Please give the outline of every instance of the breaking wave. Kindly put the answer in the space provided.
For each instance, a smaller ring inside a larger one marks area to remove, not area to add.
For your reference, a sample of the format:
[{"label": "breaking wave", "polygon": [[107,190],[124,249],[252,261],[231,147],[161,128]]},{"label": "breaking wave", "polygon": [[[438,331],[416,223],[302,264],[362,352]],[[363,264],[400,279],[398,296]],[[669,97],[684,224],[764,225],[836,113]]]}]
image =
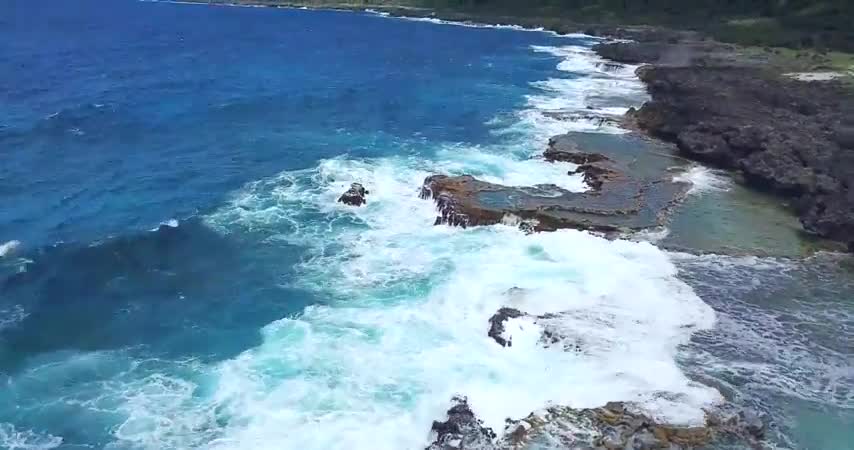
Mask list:
[{"label": "breaking wave", "polygon": [[[649,243],[607,240],[574,230],[528,235],[504,225],[466,230],[431,226],[436,214],[432,202],[418,199],[417,191],[425,176],[435,173],[471,173],[490,181],[518,186],[552,182],[573,190],[584,190],[582,182],[565,174],[568,168],[529,159],[550,135],[575,130],[621,134],[619,125],[560,119],[550,113],[617,115],[644,98],[640,84],[630,76],[632,68],[607,69],[583,46],[535,48],[558,56],[568,77],[533,84],[540,93],[528,97],[528,106],[505,128],[509,144],[489,147],[446,146],[427,156],[324,160],[314,168],[288,172],[250,184],[234,194],[227,205],[204,218],[211,227],[223,233],[253,232],[272,245],[300,245],[307,251],[292,284],[327,299],[296,316],[271,323],[262,330],[263,344],[217,366],[211,402],[229,418],[213,448],[278,448],[281,444],[304,449],[395,449],[424,447],[431,421],[443,415],[453,394],[467,395],[475,412],[498,431],[507,417],[520,417],[551,404],[592,407],[614,400],[636,401],[651,415],[677,424],[702,422],[704,408],[722,400],[718,391],[689,380],[676,364],[677,350],[695,332],[713,327],[715,313],[676,277],[676,268],[667,254]],[[581,349],[576,353],[541,346],[535,324],[516,331],[512,348],[502,348],[486,336],[489,317],[505,305],[535,314],[560,313],[560,331]],[[361,182],[371,191],[365,207],[350,208],[335,201],[351,182]]]}]

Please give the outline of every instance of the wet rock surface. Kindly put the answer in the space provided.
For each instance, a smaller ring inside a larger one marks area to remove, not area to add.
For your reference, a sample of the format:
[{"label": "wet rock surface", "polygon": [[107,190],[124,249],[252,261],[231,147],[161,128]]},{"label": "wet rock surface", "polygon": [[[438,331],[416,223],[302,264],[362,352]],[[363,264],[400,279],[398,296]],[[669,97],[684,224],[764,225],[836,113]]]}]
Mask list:
[{"label": "wet rock surface", "polygon": [[360,206],[367,203],[366,196],[370,193],[361,183],[352,183],[349,189],[339,197],[338,202],[340,202],[352,206]]},{"label": "wet rock surface", "polygon": [[709,41],[672,39],[668,41],[654,40],[600,44],[594,48],[600,56],[622,63],[650,63],[636,71],[653,99],[629,115],[638,128],[653,136],[676,144],[681,154],[695,160],[740,172],[748,186],[777,194],[790,201],[806,230],[823,237],[854,244],[854,157],[854,93],[837,82],[804,82],[785,77],[768,70],[765,60],[733,46]]},{"label": "wet rock surface", "polygon": [[567,228],[605,232],[628,232],[662,225],[670,208],[683,198],[689,187],[686,183],[673,182],[670,176],[665,174],[658,178],[634,178],[629,170],[604,155],[577,151],[569,138],[556,137],[544,155],[550,161],[588,161],[568,174],[581,173],[592,190],[583,193],[571,192],[551,184],[522,187],[505,186],[479,180],[469,175],[456,176],[434,175],[425,180],[421,190],[421,198],[434,200],[440,213],[434,223],[463,227],[498,224],[509,217],[519,221],[527,231],[550,231]]},{"label": "wet rock surface", "polygon": [[572,429],[573,433],[549,433],[553,436],[559,436],[560,448],[577,449],[614,450],[620,449],[649,450],[658,449],[681,450],[704,448],[713,444],[735,444],[740,448],[761,448],[765,425],[761,416],[747,409],[733,415],[719,416],[710,414],[705,425],[692,427],[663,424],[637,411],[631,403],[611,402],[602,407],[590,409],[576,409],[565,407],[552,407],[543,412],[530,415],[524,419],[516,421],[508,421],[499,448],[526,448],[540,436],[555,428]]},{"label": "wet rock surface", "polygon": [[551,407],[518,420],[508,419],[500,437],[490,428],[484,426],[471,409],[464,397],[453,398],[454,406],[448,410],[446,421],[433,423],[434,440],[426,450],[474,449],[487,450],[535,448],[547,434],[548,448],[582,449],[589,450],[655,450],[659,449],[680,450],[707,448],[711,445],[733,445],[739,448],[763,449],[761,442],[765,436],[766,428],[765,417],[753,410],[728,408],[708,413],[706,423],[698,426],[677,426],[660,423],[638,411],[633,403],[611,402],[601,407],[588,409],[577,409],[561,406]]},{"label": "wet rock surface", "polygon": [[[609,126],[618,127],[621,119],[618,115],[607,114],[599,111],[592,110],[588,112],[564,111],[549,111],[543,112],[543,115],[560,121],[574,123],[585,122],[597,127]],[[603,69],[608,70],[617,70],[616,66],[603,64]]]},{"label": "wet rock surface", "polygon": [[854,116],[854,97],[844,89],[831,83],[810,83],[784,79],[759,69],[740,67],[711,68],[687,67],[650,67],[639,71],[640,78],[646,82],[653,99],[635,113],[638,126],[655,136],[676,143],[682,155],[721,167],[740,171],[748,185],[791,199],[805,229],[821,236],[849,243],[854,242],[854,160],[854,151],[850,150],[849,124]]},{"label": "wet rock surface", "polygon": [[498,310],[489,320],[490,327],[487,335],[494,340],[500,345],[504,347],[512,346],[512,339],[505,338],[505,323],[510,319],[526,316],[526,314],[516,309],[504,307]]},{"label": "wet rock surface", "polygon": [[471,410],[465,397],[456,397],[451,401],[455,404],[447,411],[447,419],[443,421],[434,421],[431,429],[435,434],[435,439],[425,450],[482,450],[496,448],[493,443],[497,436],[492,429],[484,426]]},{"label": "wet rock surface", "polygon": [[560,346],[565,351],[581,351],[581,346],[562,332],[560,325],[560,314],[531,315],[514,308],[502,307],[489,320],[489,330],[487,334],[498,344],[504,347],[512,347],[512,334],[507,331],[507,322],[511,319],[524,318],[540,329],[539,344],[546,348]]},{"label": "wet rock surface", "polygon": [[547,162],[568,162],[579,165],[602,162],[611,160],[608,156],[598,153],[587,152],[580,150],[578,145],[573,141],[564,137],[558,136],[550,139],[549,144],[543,155]]}]

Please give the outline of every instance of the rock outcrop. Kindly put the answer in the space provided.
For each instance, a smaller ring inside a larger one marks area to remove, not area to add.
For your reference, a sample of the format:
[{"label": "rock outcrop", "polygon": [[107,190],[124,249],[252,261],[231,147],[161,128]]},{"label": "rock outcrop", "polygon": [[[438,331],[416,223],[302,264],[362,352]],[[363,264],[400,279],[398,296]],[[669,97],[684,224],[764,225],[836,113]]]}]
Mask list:
[{"label": "rock outcrop", "polygon": [[558,137],[554,137],[549,140],[548,148],[544,151],[543,156],[547,162],[566,162],[581,165],[606,161],[612,161],[609,157],[600,153],[596,153],[581,151],[574,142]]},{"label": "rock outcrop", "polygon": [[487,335],[500,345],[506,347],[512,347],[512,334],[508,333],[507,326],[507,320],[523,318],[540,328],[539,344],[547,348],[561,344],[564,351],[581,351],[581,347],[578,342],[564,335],[559,326],[561,314],[532,315],[513,308],[502,307],[489,320],[489,330]]},{"label": "rock outcrop", "polygon": [[504,347],[512,346],[512,339],[509,339],[504,336],[505,330],[505,323],[510,319],[518,318],[524,316],[525,314],[518,310],[513,308],[506,308],[506,307],[498,310],[489,320],[490,327],[487,335],[494,340],[500,345]]},{"label": "rock outcrop", "polygon": [[366,196],[370,193],[361,183],[352,183],[349,189],[339,197],[338,202],[340,202],[352,206],[360,206],[367,203]]},{"label": "rock outcrop", "polygon": [[854,93],[837,82],[803,82],[768,71],[767,55],[745,52],[737,47],[712,41],[690,38],[601,44],[593,47],[600,56],[620,63],[653,64],[639,68],[637,74],[646,84],[652,99],[637,111],[630,111],[630,120],[650,135],[676,144],[683,156],[719,167],[741,172],[747,185],[779,195],[789,201],[807,231],[854,246],[854,150]]},{"label": "rock outcrop", "polygon": [[[609,60],[627,64],[654,64],[660,66],[692,66],[725,65],[732,63],[739,57],[734,46],[706,40],[699,40],[683,41],[672,40],[668,41],[614,42],[598,44],[592,48],[600,56]],[[740,61],[759,64],[759,61],[747,61],[740,57]]]},{"label": "rock outcrop", "polygon": [[465,397],[456,397],[452,400],[454,404],[447,412],[447,419],[441,422],[433,421],[432,429],[436,437],[426,450],[480,450],[493,449],[496,435],[492,429],[484,426],[471,410]]},{"label": "rock outcrop", "polygon": [[642,450],[666,449],[671,450],[682,450],[704,448],[713,443],[737,443],[740,447],[759,448],[759,442],[764,438],[765,426],[762,416],[751,410],[742,410],[735,414],[715,413],[709,414],[705,425],[689,427],[663,424],[637,411],[632,404],[621,402],[611,402],[600,408],[586,409],[576,409],[565,407],[550,407],[544,413],[532,414],[521,420],[508,422],[499,448],[525,448],[527,444],[552,427],[562,424],[571,424],[587,432],[557,435],[565,448],[589,448],[597,450],[625,449]]},{"label": "rock outcrop", "polygon": [[831,83],[811,83],[785,79],[759,69],[744,67],[655,67],[644,67],[637,73],[646,84],[653,99],[633,114],[637,125],[654,136],[676,143],[682,155],[720,167],[740,171],[748,185],[789,198],[805,229],[821,236],[854,244],[854,153],[851,149],[851,129],[854,116],[854,95]]},{"label": "rock outcrop", "polygon": [[426,450],[504,450],[528,448],[532,442],[548,434],[550,445],[570,449],[613,450],[684,450],[704,448],[716,444],[734,444],[741,448],[761,448],[761,441],[765,438],[766,425],[763,415],[749,409],[740,409],[734,413],[721,410],[708,414],[705,425],[695,426],[677,426],[660,423],[638,411],[633,404],[621,402],[611,402],[600,408],[580,409],[558,406],[552,407],[519,420],[507,420],[502,436],[498,437],[492,429],[485,426],[475,415],[464,397],[456,397],[452,408],[447,411],[447,420],[434,422],[432,429],[436,437]]},{"label": "rock outcrop", "polygon": [[564,161],[582,164],[568,174],[581,173],[591,190],[584,192],[572,192],[551,184],[522,187],[505,186],[479,180],[469,175],[458,176],[434,175],[426,179],[421,190],[421,198],[435,200],[440,214],[434,223],[464,227],[495,224],[511,219],[520,222],[520,227],[528,231],[550,231],[567,228],[613,233],[629,232],[662,225],[671,207],[684,197],[690,185],[673,181],[667,173],[658,178],[634,178],[629,170],[602,154],[578,151],[567,144],[563,138],[559,145],[555,139],[543,155],[547,161]]}]

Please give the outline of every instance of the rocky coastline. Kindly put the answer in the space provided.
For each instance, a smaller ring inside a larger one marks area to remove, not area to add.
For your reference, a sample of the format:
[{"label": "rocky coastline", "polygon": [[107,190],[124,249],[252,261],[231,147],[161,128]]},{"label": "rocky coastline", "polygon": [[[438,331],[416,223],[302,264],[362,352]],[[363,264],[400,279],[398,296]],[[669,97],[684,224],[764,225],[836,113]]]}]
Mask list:
[{"label": "rocky coastline", "polygon": [[609,156],[580,149],[572,134],[553,137],[543,155],[545,162],[568,162],[577,166],[566,175],[582,175],[590,190],[584,192],[571,192],[554,185],[518,186],[504,186],[479,180],[469,175],[456,176],[436,175],[427,177],[421,189],[421,198],[435,200],[439,213],[434,224],[465,227],[503,223],[514,223],[528,232],[551,231],[568,228],[614,234],[623,234],[664,225],[671,208],[683,198],[691,186],[685,183],[674,181],[672,175],[664,173],[651,177],[642,177]]},{"label": "rocky coastline", "polygon": [[809,82],[788,77],[758,59],[740,54],[738,48],[714,42],[672,39],[668,42],[654,41],[603,44],[594,48],[600,56],[623,63],[650,63],[638,69],[637,74],[647,87],[651,100],[628,114],[627,119],[631,126],[653,137],[675,144],[682,156],[736,173],[738,179],[751,188],[775,194],[789,205],[807,232],[844,243],[854,251],[854,110],[854,91],[837,81]]},{"label": "rocky coastline", "polygon": [[[374,5],[374,10],[391,16],[438,19],[450,21],[515,26],[531,29],[542,29],[562,34],[579,33],[634,42],[613,42],[596,46],[594,50],[603,58],[619,63],[645,64],[637,73],[646,84],[652,100],[626,116],[626,123],[651,137],[675,144],[681,156],[733,172],[748,187],[777,195],[799,218],[806,232],[842,243],[854,252],[854,139],[854,89],[839,82],[828,81],[816,82],[802,81],[783,75],[787,68],[765,54],[759,54],[734,45],[717,42],[698,32],[651,26],[578,23],[562,17],[522,17],[482,11],[477,12],[392,5]],[[273,0],[240,0],[235,2],[206,1],[205,3],[234,3],[278,7],[307,7],[305,2],[285,2]],[[358,11],[365,11],[366,5],[342,2],[312,3],[311,7]],[[812,66],[820,66],[826,60],[813,53]],[[595,225],[575,228],[596,229]]]},{"label": "rocky coastline", "polygon": [[706,448],[710,445],[737,445],[741,448],[760,449],[766,432],[766,426],[763,416],[751,409],[723,408],[707,412],[705,424],[694,426],[674,426],[660,423],[638,411],[633,403],[611,402],[601,407],[588,409],[581,409],[562,406],[552,406],[521,419],[507,419],[502,435],[498,436],[495,431],[483,424],[471,409],[465,397],[455,397],[444,421],[434,421],[431,429],[434,440],[424,450],[508,450],[525,448],[542,438],[543,432],[550,435],[549,443],[559,448],[601,450],[654,450],[658,449],[679,450]]},{"label": "rocky coastline", "polygon": [[[810,83],[786,77],[764,59],[743,53],[738,47],[708,40],[696,33],[649,27],[626,27],[577,24],[558,19],[551,22],[540,19],[479,15],[415,8],[381,8],[390,15],[542,28],[560,33],[578,32],[635,41],[606,43],[593,48],[602,58],[622,64],[646,64],[636,72],[647,87],[651,100],[625,116],[624,125],[646,135],[674,145],[682,157],[732,171],[747,186],[774,194],[789,204],[806,231],[844,243],[854,252],[854,100],[851,90],[835,82]],[[482,181],[470,175],[451,176],[438,174],[427,177],[420,189],[421,198],[435,202],[438,212],[434,225],[468,227],[502,223],[515,225],[526,232],[545,232],[568,228],[586,230],[616,236],[665,225],[671,208],[683,199],[690,186],[673,180],[672,174],[639,175],[615,156],[580,146],[572,134],[553,137],[542,155],[543,163],[567,163],[577,166],[566,175],[582,175],[590,190],[574,193],[553,185],[507,186]],[[585,432],[562,435],[561,447],[601,449],[688,449],[735,443],[742,448],[761,448],[767,425],[761,414],[728,406],[707,413],[704,425],[684,427],[660,423],[628,403],[616,402],[588,410],[553,405],[522,419],[507,418],[505,430],[491,430],[479,420],[464,397],[455,397],[445,419],[433,422],[428,450],[501,449],[524,448],[551,427],[581,429]],[[505,326],[511,320],[527,320],[542,328],[541,345],[562,345],[564,351],[583,351],[583,344],[567,338],[547,325],[556,315],[533,315],[511,308],[500,308],[485,325],[488,337],[504,348],[513,345]],[[355,183],[338,201],[355,207],[364,204],[368,190]],[[363,10],[364,6],[336,5],[337,9]]]}]

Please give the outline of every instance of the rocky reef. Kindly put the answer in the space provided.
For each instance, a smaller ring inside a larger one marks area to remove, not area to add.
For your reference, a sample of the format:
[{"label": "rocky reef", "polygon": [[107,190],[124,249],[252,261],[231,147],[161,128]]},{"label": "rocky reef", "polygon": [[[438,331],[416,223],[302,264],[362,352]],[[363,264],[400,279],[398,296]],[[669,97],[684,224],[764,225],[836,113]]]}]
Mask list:
[{"label": "rocky reef", "polygon": [[771,72],[754,58],[743,55],[731,46],[710,42],[641,42],[604,44],[595,48],[601,56],[621,62],[646,62],[654,65],[641,67],[637,72],[653,99],[629,115],[637,127],[653,136],[676,144],[683,156],[719,167],[737,171],[748,186],[777,194],[789,202],[807,231],[854,246],[854,92],[837,82],[802,82]]},{"label": "rocky reef", "polygon": [[425,450],[449,450],[453,449],[466,450],[494,449],[495,432],[490,428],[484,426],[471,410],[465,397],[456,397],[451,401],[455,404],[447,411],[447,419],[443,421],[434,421],[431,429],[437,437]]},{"label": "rocky reef", "polygon": [[684,197],[690,185],[673,181],[671,176],[665,174],[658,178],[641,178],[633,176],[630,171],[605,155],[578,150],[570,136],[560,136],[552,139],[544,155],[547,161],[567,161],[582,164],[567,174],[582,174],[591,189],[586,192],[572,192],[550,184],[521,187],[500,185],[479,180],[469,175],[456,176],[434,175],[426,178],[421,190],[421,198],[435,200],[440,214],[434,223],[464,227],[494,224],[516,220],[524,229],[534,231],[550,231],[567,228],[605,232],[628,232],[662,225],[671,207]]},{"label": "rocky reef", "polygon": [[677,426],[661,423],[642,413],[632,403],[612,402],[598,408],[581,409],[559,406],[551,407],[518,420],[507,419],[502,436],[497,437],[495,432],[477,419],[465,398],[458,397],[453,400],[454,405],[447,413],[447,420],[433,423],[434,440],[425,450],[503,450],[528,448],[546,435],[552,448],[607,450],[654,450],[658,449],[681,450],[704,448],[713,444],[735,444],[742,448],[760,448],[766,432],[766,424],[762,415],[752,410],[727,408],[707,414],[706,423],[700,426]]},{"label": "rocky reef", "polygon": [[361,183],[352,183],[349,189],[340,196],[338,202],[357,207],[367,203],[366,196],[370,193]]}]

